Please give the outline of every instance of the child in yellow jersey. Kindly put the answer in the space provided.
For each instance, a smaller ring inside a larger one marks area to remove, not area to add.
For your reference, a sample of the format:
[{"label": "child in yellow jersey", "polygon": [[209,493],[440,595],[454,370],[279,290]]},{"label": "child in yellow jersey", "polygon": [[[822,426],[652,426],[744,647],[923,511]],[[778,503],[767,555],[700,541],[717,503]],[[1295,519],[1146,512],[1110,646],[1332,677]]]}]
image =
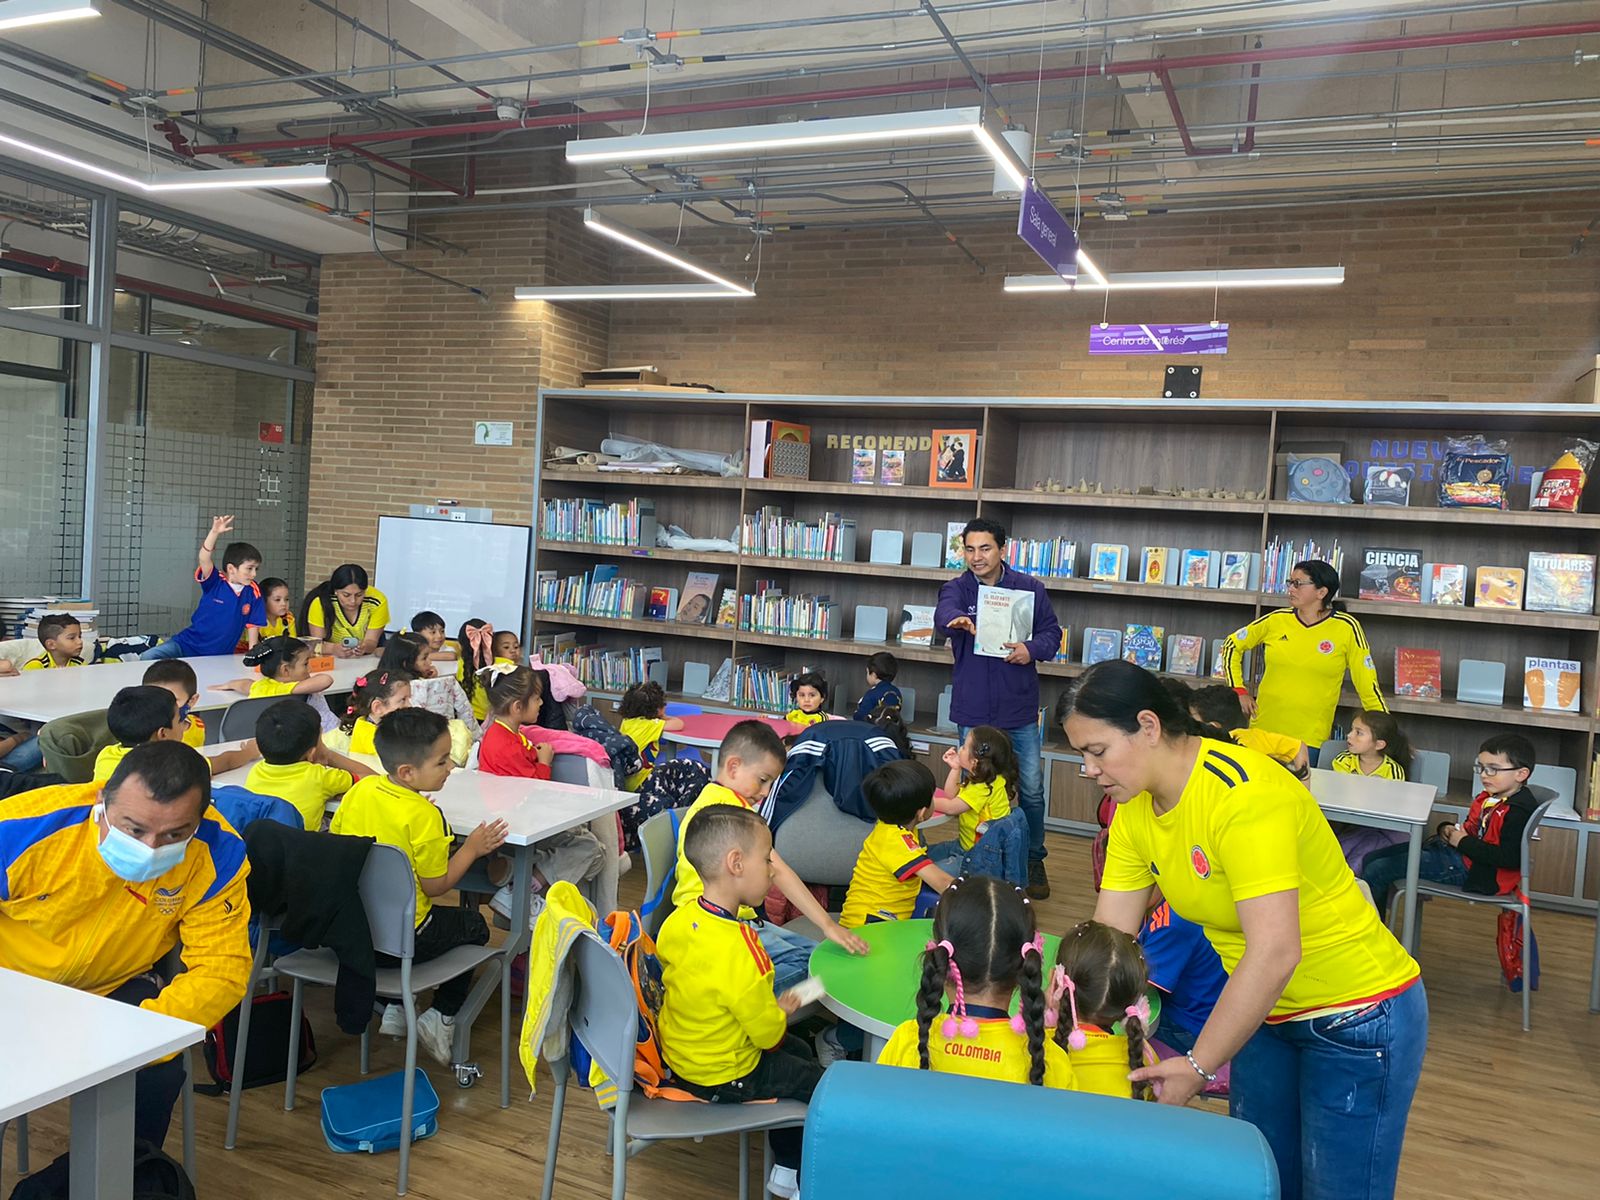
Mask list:
[{"label": "child in yellow jersey", "polygon": [[1180,680],[1164,678],[1162,682],[1179,697],[1195,720],[1214,729],[1217,737],[1254,750],[1282,763],[1299,778],[1306,778],[1309,771],[1309,749],[1300,739],[1258,727],[1248,727],[1238,692],[1222,683],[1191,690]]},{"label": "child in yellow jersey", "polygon": [[1412,759],[1412,747],[1393,716],[1386,712],[1364,711],[1353,718],[1347,740],[1348,749],[1334,756],[1330,768],[1337,772],[1402,781],[1407,779],[1406,766]]},{"label": "child in yellow jersey", "polygon": [[[663,1055],[677,1085],[711,1103],[740,1103],[777,1099],[808,1101],[823,1072],[804,1040],[787,1035],[788,1018],[801,1006],[793,992],[773,993],[774,964],[764,949],[758,928],[737,914],[762,902],[772,883],[772,838],[764,820],[743,806],[717,805],[701,813],[686,831],[684,853],[704,885],[695,901],[669,914],[656,941],[664,988],[659,1024]],[[802,1129],[782,1129],[769,1134],[776,1164],[766,1189],[776,1196],[794,1197],[798,1192]]]},{"label": "child in yellow jersey", "polygon": [[932,774],[922,762],[913,759],[890,762],[876,769],[862,781],[861,791],[877,820],[866,839],[855,865],[839,921],[846,929],[881,920],[912,918],[921,893],[939,895],[951,885],[952,875],[933,863],[917,826],[932,815],[935,786]]},{"label": "child in yellow jersey", "polygon": [[298,637],[298,623],[292,610],[289,585],[281,578],[271,577],[257,582],[264,608],[265,622],[261,627],[246,626],[246,650],[253,648],[261,641],[273,637]]},{"label": "child in yellow jersey", "polygon": [[[941,795],[934,798],[936,811],[958,817],[958,836],[955,841],[938,843],[932,850],[934,860],[942,864],[951,863],[972,849],[991,823],[1009,815],[1011,808],[1010,795],[1017,793],[1020,770],[1009,738],[1002,730],[989,726],[977,726],[970,731],[961,745],[946,751],[942,759],[950,769]],[[960,874],[959,866],[952,873]]]},{"label": "child in yellow jersey", "polygon": [[192,707],[198,698],[198,681],[192,666],[183,659],[170,658],[152,661],[141,679],[142,685],[163,687],[172,693],[178,702],[180,715],[184,720],[183,743],[199,750],[206,742],[206,727],[202,718],[190,714]]},{"label": "child in yellow jersey", "polygon": [[662,732],[683,730],[684,721],[666,715],[667,700],[664,689],[655,681],[630,686],[623,695],[620,706],[621,732],[633,741],[639,750],[642,767],[626,781],[628,790],[638,791],[651,776],[659,757]]},{"label": "child in yellow jersey", "polygon": [[[481,946],[488,942],[488,926],[476,907],[435,906],[433,902],[457,887],[468,868],[503,845],[508,832],[504,820],[480,823],[451,854],[452,833],[444,814],[423,794],[439,791],[451,772],[450,737],[446,719],[425,710],[407,708],[390,713],[376,729],[376,749],[385,774],[368,776],[350,788],[331,822],[331,833],[367,837],[402,850],[413,866],[416,882],[414,961],[427,962],[459,946]],[[432,1007],[417,1017],[417,1038],[442,1065],[451,1065],[454,1018],[472,987],[472,972],[466,972],[435,988]],[[395,1027],[387,1011],[383,1025],[385,1033]]]},{"label": "child in yellow jersey", "polygon": [[[716,805],[756,809],[766,797],[772,783],[782,769],[785,757],[783,746],[769,722],[758,718],[736,723],[720,743],[717,781],[707,785],[683,816],[679,831],[672,904],[677,908],[691,907],[703,891],[702,879],[684,852],[686,834],[701,813]],[[800,913],[815,924],[827,937],[852,953],[866,953],[866,944],[856,935],[844,929],[825,910],[776,850],[772,853],[773,876],[779,890]],[[809,974],[809,958],[815,944],[811,939],[768,922],[759,926],[762,946],[775,963],[775,989],[783,992]],[[741,910],[740,917],[749,921],[756,915],[753,907]]]},{"label": "child in yellow jersey", "polygon": [[[102,749],[95,759],[93,782],[106,782],[128,752],[138,746],[154,741],[183,741],[185,732],[184,720],[173,692],[164,686],[139,685],[120,689],[111,701],[106,713],[108,728],[117,742]],[[207,758],[213,776],[243,767],[260,757],[254,740],[247,740],[238,748]]]},{"label": "child in yellow jersey", "polygon": [[243,665],[260,669],[259,677],[244,677],[216,686],[215,690],[236,691],[253,698],[293,695],[309,696],[327,691],[333,684],[332,674],[310,672],[311,647],[300,639],[288,636],[266,638],[243,656]]},{"label": "child in yellow jersey", "polygon": [[1069,1052],[1074,1074],[1074,1090],[1123,1098],[1151,1099],[1148,1083],[1131,1084],[1128,1072],[1154,1064],[1157,1060],[1147,1041],[1149,1021],[1148,976],[1142,951],[1134,938],[1108,925],[1091,920],[1082,922],[1063,936],[1047,991],[1047,1024],[1054,1024],[1056,1042]]},{"label": "child in yellow jersey", "polygon": [[[922,957],[916,1019],[903,1022],[890,1037],[876,1061],[883,1065],[923,1069],[1063,1089],[1073,1087],[1073,1068],[1067,1053],[1048,1036],[1043,985],[1042,943],[1032,906],[1022,891],[990,876],[976,876],[955,881],[943,894],[934,913],[932,937]],[[1020,998],[1017,1015],[1008,1015],[1013,998]],[[940,1019],[941,1004],[948,1003],[948,1013]]]},{"label": "child in yellow jersey", "polygon": [[374,672],[358,678],[350,694],[346,710],[337,728],[323,735],[323,742],[330,750],[355,757],[375,767],[377,763],[375,735],[377,724],[389,713],[411,707],[410,676],[399,672]]},{"label": "child in yellow jersey", "polygon": [[829,692],[829,687],[824,675],[816,671],[807,671],[793,679],[790,684],[789,691],[793,707],[786,714],[786,720],[795,725],[807,726],[827,720],[825,707]]},{"label": "child in yellow jersey", "polygon": [[70,613],[46,614],[39,620],[38,637],[43,647],[43,653],[22,663],[22,670],[27,671],[82,666],[83,636],[80,621]]},{"label": "child in yellow jersey", "polygon": [[256,742],[263,759],[248,774],[245,785],[250,791],[280,798],[300,812],[305,830],[321,830],[327,803],[348,791],[357,780],[373,773],[366,766],[330,751],[320,743],[321,725],[316,713],[302,701],[286,698],[265,709],[256,721]]}]

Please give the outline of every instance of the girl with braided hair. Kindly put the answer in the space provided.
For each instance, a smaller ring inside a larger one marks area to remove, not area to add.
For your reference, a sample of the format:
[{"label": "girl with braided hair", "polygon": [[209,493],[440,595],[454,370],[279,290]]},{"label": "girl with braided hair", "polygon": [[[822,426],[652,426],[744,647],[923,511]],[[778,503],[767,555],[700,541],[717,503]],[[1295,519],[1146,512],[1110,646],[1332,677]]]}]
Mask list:
[{"label": "girl with braided hair", "polygon": [[[900,1024],[877,1059],[880,1064],[946,1072],[1061,1089],[1073,1088],[1072,1067],[1066,1052],[1047,1035],[1041,938],[1030,902],[1021,890],[988,876],[959,879],[944,892],[934,913],[932,937],[922,957],[922,974],[917,996],[917,1017]],[[1013,997],[1021,995],[1017,1015],[1008,1015]]]},{"label": "girl with braided hair", "polygon": [[1130,1083],[1129,1073],[1154,1064],[1158,1060],[1148,1046],[1149,1004],[1145,989],[1148,983],[1144,956],[1136,939],[1111,926],[1088,919],[1064,934],[1046,993],[1046,1023],[1054,1026],[1056,1040],[1069,1054],[1074,1070],[1074,1090],[1124,1098],[1151,1099],[1149,1083]]}]

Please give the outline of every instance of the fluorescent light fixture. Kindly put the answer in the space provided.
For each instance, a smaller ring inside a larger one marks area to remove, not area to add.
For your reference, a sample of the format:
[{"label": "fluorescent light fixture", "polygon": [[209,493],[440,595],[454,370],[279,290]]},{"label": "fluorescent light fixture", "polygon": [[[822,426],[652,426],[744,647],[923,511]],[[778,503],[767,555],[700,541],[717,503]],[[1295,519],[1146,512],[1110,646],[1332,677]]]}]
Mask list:
[{"label": "fluorescent light fixture", "polygon": [[[1152,290],[1205,290],[1251,288],[1284,288],[1340,285],[1344,280],[1344,267],[1330,267],[1142,272],[1102,275],[1092,282],[1070,282],[1054,275],[1006,276],[1003,290],[1016,293],[1048,292]],[[1091,270],[1080,250],[1079,262],[1092,276],[1100,274],[1097,269]]]},{"label": "fluorescent light fixture", "polygon": [[610,223],[590,209],[586,209],[584,215],[585,227],[683,269],[725,289],[730,293],[751,296],[755,294],[753,290],[697,264],[671,247],[645,234]]},{"label": "fluorescent light fixture", "polygon": [[104,179],[126,190],[155,194],[192,190],[256,188],[284,188],[327,185],[331,182],[326,164],[308,164],[294,166],[222,169],[211,171],[165,171],[152,174],[118,170],[26,140],[8,132],[0,132],[0,145]]},{"label": "fluorescent light fixture", "polygon": [[0,32],[57,22],[95,17],[101,14],[90,0],[10,0],[0,4]]},{"label": "fluorescent light fixture", "polygon": [[684,283],[683,284],[563,286],[541,287],[517,287],[514,292],[515,300],[576,301],[588,301],[688,299],[728,299],[755,295],[748,291],[733,292],[719,285]]},{"label": "fluorescent light fixture", "polygon": [[[1077,263],[1090,278],[1093,284],[1102,287],[1106,286],[1107,280],[1103,273],[1094,262],[1080,244],[1076,257]],[[1067,281],[1054,277],[1058,283],[1066,283]]]}]

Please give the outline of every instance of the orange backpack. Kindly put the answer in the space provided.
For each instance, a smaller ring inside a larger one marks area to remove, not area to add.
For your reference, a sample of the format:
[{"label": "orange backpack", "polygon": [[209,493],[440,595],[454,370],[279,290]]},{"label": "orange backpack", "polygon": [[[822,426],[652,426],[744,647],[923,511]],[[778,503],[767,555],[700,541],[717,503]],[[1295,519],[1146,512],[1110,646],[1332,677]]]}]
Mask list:
[{"label": "orange backpack", "polygon": [[[638,913],[626,910],[616,910],[600,922],[600,932],[626,965],[633,984],[638,1017],[635,1051],[634,1074],[636,1086],[648,1097],[695,1101],[699,1098],[672,1085],[672,1075],[663,1055],[658,1020],[664,993],[662,970],[653,939],[644,931]],[[610,1106],[606,1096],[601,1095],[602,1102]]]}]

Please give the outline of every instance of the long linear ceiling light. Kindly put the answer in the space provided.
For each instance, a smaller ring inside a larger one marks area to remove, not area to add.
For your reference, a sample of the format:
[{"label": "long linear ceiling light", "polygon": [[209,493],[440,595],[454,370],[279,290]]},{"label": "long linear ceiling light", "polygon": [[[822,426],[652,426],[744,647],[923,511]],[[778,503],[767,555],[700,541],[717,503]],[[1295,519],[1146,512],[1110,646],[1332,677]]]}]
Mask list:
[{"label": "long linear ceiling light", "polygon": [[1169,290],[1205,290],[1247,288],[1283,288],[1338,285],[1344,282],[1343,266],[1217,270],[1137,272],[1103,275],[1096,269],[1090,270],[1080,251],[1079,261],[1093,281],[1073,283],[1054,275],[1032,275],[1006,276],[1003,290],[1015,293],[1060,293],[1078,291]]},{"label": "long linear ceiling light", "polygon": [[583,213],[586,228],[687,271],[709,282],[700,284],[620,285],[584,285],[553,287],[519,287],[514,290],[515,299],[522,300],[573,301],[644,299],[678,299],[751,298],[756,294],[752,288],[721,275],[695,262],[672,247],[640,232],[609,222],[589,208]]},{"label": "long linear ceiling light", "polygon": [[256,188],[294,188],[329,185],[332,181],[326,164],[308,164],[292,166],[224,169],[209,171],[167,171],[133,174],[101,165],[89,160],[48,148],[6,132],[0,132],[0,145],[105,179],[125,189],[153,194],[198,190]]},{"label": "long linear ceiling light", "polygon": [[21,28],[64,21],[98,17],[100,13],[91,0],[10,0],[0,4],[0,31],[8,31]]}]

